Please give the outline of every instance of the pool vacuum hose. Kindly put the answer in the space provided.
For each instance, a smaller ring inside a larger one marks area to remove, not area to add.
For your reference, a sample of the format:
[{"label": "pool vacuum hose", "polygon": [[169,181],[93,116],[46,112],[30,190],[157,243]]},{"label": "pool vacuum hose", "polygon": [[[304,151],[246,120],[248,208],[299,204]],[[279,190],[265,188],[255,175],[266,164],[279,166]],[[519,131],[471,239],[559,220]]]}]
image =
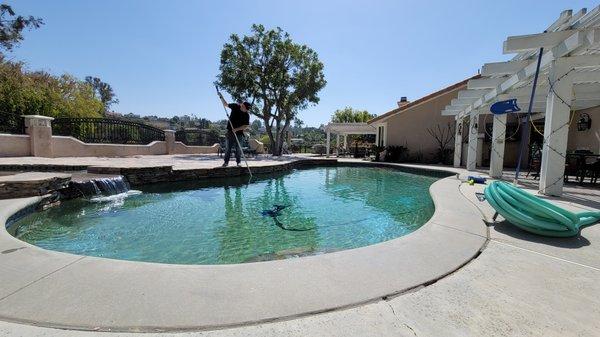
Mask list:
[{"label": "pool vacuum hose", "polygon": [[600,211],[591,211],[576,213],[571,212],[548,202],[508,183],[499,181],[495,181],[485,188],[484,193],[487,200],[494,209],[507,220],[516,226],[526,231],[543,236],[556,237],[569,237],[578,235],[581,228],[594,224],[600,220]]}]

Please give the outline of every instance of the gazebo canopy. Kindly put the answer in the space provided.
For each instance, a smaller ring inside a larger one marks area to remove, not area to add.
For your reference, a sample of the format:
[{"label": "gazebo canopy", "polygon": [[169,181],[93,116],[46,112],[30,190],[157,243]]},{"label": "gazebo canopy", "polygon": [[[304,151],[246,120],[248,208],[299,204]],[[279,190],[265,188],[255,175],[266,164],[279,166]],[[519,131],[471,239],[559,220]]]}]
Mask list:
[{"label": "gazebo canopy", "polygon": [[375,127],[366,123],[329,123],[322,128],[327,133],[326,144],[326,155],[329,156],[330,152],[330,136],[332,132],[337,135],[337,143],[336,153],[339,149],[340,139],[340,135],[344,135],[344,148],[347,148],[347,135],[350,134],[376,134],[376,130]]}]

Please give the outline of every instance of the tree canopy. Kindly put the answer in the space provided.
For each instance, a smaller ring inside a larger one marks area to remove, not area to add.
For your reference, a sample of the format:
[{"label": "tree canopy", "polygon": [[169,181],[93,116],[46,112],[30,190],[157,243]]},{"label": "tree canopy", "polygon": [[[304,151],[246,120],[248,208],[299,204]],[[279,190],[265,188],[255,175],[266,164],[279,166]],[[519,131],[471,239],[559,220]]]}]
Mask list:
[{"label": "tree canopy", "polygon": [[377,116],[372,114],[365,110],[360,110],[354,109],[350,107],[344,107],[346,108],[336,110],[332,116],[331,121],[335,123],[355,123],[366,122]]},{"label": "tree canopy", "polygon": [[13,47],[23,40],[23,31],[27,28],[33,29],[34,28],[38,28],[44,24],[42,19],[31,16],[25,16],[17,15],[9,5],[5,4],[0,4],[0,49],[7,51],[11,51]]},{"label": "tree canopy", "polygon": [[104,112],[108,112],[111,105],[119,102],[110,84],[103,82],[99,77],[86,76],[85,80],[92,88],[95,96],[102,102],[104,108]]},{"label": "tree canopy", "polygon": [[307,46],[295,43],[291,39],[289,35],[280,28],[268,30],[262,25],[253,25],[251,29],[251,35],[241,37],[236,34],[231,35],[229,41],[225,44],[221,53],[220,70],[216,83],[230,93],[233,98],[238,101],[246,100],[254,104],[251,113],[260,118],[263,122],[270,140],[272,153],[280,156],[285,134],[291,123],[301,110],[306,109],[309,105],[319,103],[318,93],[326,84],[323,72],[323,63],[319,60],[316,52]]},{"label": "tree canopy", "polygon": [[91,86],[69,75],[55,76],[42,71],[29,72],[23,69],[23,63],[6,61],[0,54],[0,125],[7,127],[15,124],[21,115],[37,114],[54,117],[98,117],[102,116],[103,104],[95,97]]}]

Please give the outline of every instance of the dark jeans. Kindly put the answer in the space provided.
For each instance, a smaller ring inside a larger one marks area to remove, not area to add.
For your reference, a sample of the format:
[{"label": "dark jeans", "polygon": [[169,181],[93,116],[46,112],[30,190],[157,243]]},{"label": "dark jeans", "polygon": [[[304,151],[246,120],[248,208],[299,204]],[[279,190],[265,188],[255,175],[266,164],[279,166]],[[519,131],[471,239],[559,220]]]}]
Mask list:
[{"label": "dark jeans", "polygon": [[[224,164],[228,164],[231,156],[231,152],[235,149],[235,153],[236,163],[241,163],[241,151],[242,151],[239,147],[235,137],[234,133],[230,131],[227,131],[227,136],[226,147],[224,157]],[[242,136],[238,135],[238,140],[240,136],[241,137]]]}]

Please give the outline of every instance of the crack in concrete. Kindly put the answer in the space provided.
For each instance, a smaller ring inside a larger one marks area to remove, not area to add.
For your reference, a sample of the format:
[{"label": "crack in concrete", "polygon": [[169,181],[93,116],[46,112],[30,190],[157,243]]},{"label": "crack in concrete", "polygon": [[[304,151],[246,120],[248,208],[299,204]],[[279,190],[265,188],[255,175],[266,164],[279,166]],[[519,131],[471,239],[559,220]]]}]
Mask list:
[{"label": "crack in concrete", "polygon": [[404,326],[408,328],[413,334],[415,336],[417,336],[417,334],[413,328],[409,325],[406,323],[401,321],[399,317],[397,315],[393,307],[390,302],[386,299],[386,304],[387,304],[396,320]]},{"label": "crack in concrete", "polygon": [[28,287],[52,275],[80,261],[85,258],[87,256],[83,256],[49,273],[42,276],[35,280],[30,282],[27,284],[8,294],[1,298],[0,297],[0,302]]}]

